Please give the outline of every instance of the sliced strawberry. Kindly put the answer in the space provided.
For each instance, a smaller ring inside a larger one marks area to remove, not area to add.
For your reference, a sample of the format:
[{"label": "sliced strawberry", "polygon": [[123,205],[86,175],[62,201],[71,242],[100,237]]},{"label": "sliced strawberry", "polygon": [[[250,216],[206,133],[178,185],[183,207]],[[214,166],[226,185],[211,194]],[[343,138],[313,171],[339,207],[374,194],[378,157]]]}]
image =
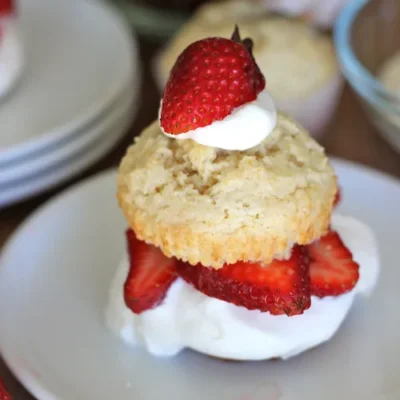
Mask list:
[{"label": "sliced strawberry", "polygon": [[127,232],[128,249],[130,262],[130,269],[124,287],[124,297],[126,305],[135,313],[139,314],[144,311],[154,308],[162,302],[166,295],[169,288],[177,277],[176,270],[176,260],[166,257],[159,248],[155,247],[137,239],[133,231],[130,228]]},{"label": "sliced strawberry", "polygon": [[336,192],[334,201],[333,205],[336,206],[338,205],[342,198],[342,196],[340,188],[338,188],[337,192]]},{"label": "sliced strawberry", "polygon": [[13,13],[15,8],[15,1],[13,0],[0,0],[0,17],[9,15]]},{"label": "sliced strawberry", "polygon": [[204,267],[200,265],[194,266],[178,261],[178,272],[181,277],[200,291],[209,296],[244,307],[250,310],[258,310],[276,315],[285,314],[289,316],[301,314],[311,306],[308,267],[308,260],[307,253],[303,247],[295,245],[290,259],[281,261],[276,260],[267,266],[263,267],[258,264],[242,262],[225,266],[218,270]]},{"label": "sliced strawberry", "polygon": [[242,105],[255,100],[257,96],[265,87],[265,79],[254,59],[252,52],[252,43],[250,39],[241,40],[237,27],[231,39],[221,38],[210,38],[201,40],[192,44],[183,51],[172,70],[164,92],[160,117],[160,124],[164,131],[170,134],[180,134],[209,125],[214,121],[221,120],[227,116],[236,108]]},{"label": "sliced strawberry", "polygon": [[12,400],[12,398],[10,394],[7,391],[4,385],[4,384],[0,378],[0,400]]},{"label": "sliced strawberry", "polygon": [[348,248],[345,246],[338,233],[331,231],[319,240],[308,246],[310,262],[311,294],[319,297],[332,296],[337,296],[352,290],[356,284],[359,278],[359,265],[353,260],[352,255]]}]

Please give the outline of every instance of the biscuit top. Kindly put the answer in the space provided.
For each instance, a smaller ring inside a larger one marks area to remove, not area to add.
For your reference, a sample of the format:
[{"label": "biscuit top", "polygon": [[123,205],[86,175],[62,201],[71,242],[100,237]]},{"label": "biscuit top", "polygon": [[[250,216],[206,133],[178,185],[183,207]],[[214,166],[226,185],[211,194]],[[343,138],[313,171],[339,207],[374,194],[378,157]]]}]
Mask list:
[{"label": "biscuit top", "polygon": [[268,91],[278,100],[299,98],[310,93],[324,85],[331,77],[338,73],[338,69],[333,44],[329,36],[323,34],[299,20],[282,17],[267,13],[258,7],[249,6],[243,2],[229,1],[224,3],[206,4],[196,13],[173,38],[161,56],[159,70],[162,80],[166,81],[169,73],[179,54],[190,44],[197,40],[212,36],[216,36],[229,38],[235,23],[239,25],[242,37],[251,37],[254,42],[254,55],[262,71],[267,78]]},{"label": "biscuit top", "polygon": [[280,114],[274,131],[258,146],[245,151],[226,151],[198,144],[191,140],[173,140],[162,134],[157,122],[150,125],[135,141],[121,162],[118,181],[120,202],[132,227],[140,238],[158,246],[169,256],[175,256],[193,264],[200,262],[204,265],[219,267],[225,262],[234,262],[242,260],[269,262],[274,258],[286,257],[293,243],[305,244],[321,236],[328,227],[336,186],[336,178],[323,149],[303,129],[287,116]]}]

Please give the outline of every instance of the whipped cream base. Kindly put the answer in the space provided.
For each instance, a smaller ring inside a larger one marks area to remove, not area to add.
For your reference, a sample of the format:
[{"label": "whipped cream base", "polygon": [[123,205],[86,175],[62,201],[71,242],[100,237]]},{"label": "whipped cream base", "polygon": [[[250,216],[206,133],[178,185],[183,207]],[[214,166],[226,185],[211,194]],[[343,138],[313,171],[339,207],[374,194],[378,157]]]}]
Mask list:
[{"label": "whipped cream base", "polygon": [[126,307],[123,296],[123,285],[128,272],[128,261],[123,261],[119,268],[111,289],[109,302],[106,312],[106,321],[109,328],[126,343],[133,346],[142,346],[155,356],[174,356],[186,347],[216,357],[239,360],[260,360],[278,357],[286,359],[318,345],[330,339],[340,326],[350,309],[357,293],[369,295],[375,286],[379,272],[379,259],[374,234],[368,226],[350,217],[335,215],[332,222],[333,228],[339,232],[343,240],[353,253],[354,258],[360,265],[360,279],[353,291],[338,297],[329,297],[322,299],[312,296],[312,306],[301,315],[290,317],[284,316],[275,316],[255,310],[251,311],[241,307],[204,295],[182,280],[178,278],[171,287],[164,301],[160,306],[138,315]]},{"label": "whipped cream base", "polygon": [[11,89],[22,72],[23,64],[23,51],[18,29],[14,16],[0,19],[0,93],[0,97],[5,94]]},{"label": "whipped cream base", "polygon": [[242,151],[256,146],[262,142],[273,130],[276,126],[277,114],[276,108],[273,100],[265,88],[258,96],[256,100],[252,102],[239,107],[222,120],[214,122],[210,125],[177,135],[168,134],[162,130],[165,135],[178,140],[191,139],[202,145],[228,150],[233,150]]}]

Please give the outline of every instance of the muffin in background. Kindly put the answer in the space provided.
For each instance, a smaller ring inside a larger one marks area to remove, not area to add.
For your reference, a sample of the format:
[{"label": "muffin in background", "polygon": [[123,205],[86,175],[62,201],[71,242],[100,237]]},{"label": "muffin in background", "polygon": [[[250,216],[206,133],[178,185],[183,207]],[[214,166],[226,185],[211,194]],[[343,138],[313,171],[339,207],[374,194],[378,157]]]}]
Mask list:
[{"label": "muffin in background", "polygon": [[341,91],[343,82],[339,70],[331,37],[308,25],[305,21],[285,17],[266,11],[264,4],[237,0],[224,1],[202,5],[194,15],[171,40],[156,59],[154,67],[155,76],[161,90],[168,79],[169,73],[178,55],[192,42],[210,36],[230,37],[235,24],[239,25],[242,37],[251,37],[254,43],[254,55],[262,71],[267,77],[267,88],[277,104],[279,109],[293,116],[315,137],[321,134],[334,113]]}]

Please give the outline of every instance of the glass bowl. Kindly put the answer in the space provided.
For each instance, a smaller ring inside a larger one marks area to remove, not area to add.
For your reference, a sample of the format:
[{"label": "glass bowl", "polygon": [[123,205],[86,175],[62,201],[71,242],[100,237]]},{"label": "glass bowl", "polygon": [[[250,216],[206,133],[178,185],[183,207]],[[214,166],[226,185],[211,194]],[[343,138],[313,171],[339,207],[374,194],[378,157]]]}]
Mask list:
[{"label": "glass bowl", "polygon": [[[336,23],[334,32],[335,44],[342,70],[344,75],[361,100],[363,106],[369,118],[388,141],[400,152],[400,93],[383,85],[378,77],[383,67],[400,49],[400,0],[353,0],[342,11]],[[400,70],[399,68],[398,80],[400,81]]]}]

